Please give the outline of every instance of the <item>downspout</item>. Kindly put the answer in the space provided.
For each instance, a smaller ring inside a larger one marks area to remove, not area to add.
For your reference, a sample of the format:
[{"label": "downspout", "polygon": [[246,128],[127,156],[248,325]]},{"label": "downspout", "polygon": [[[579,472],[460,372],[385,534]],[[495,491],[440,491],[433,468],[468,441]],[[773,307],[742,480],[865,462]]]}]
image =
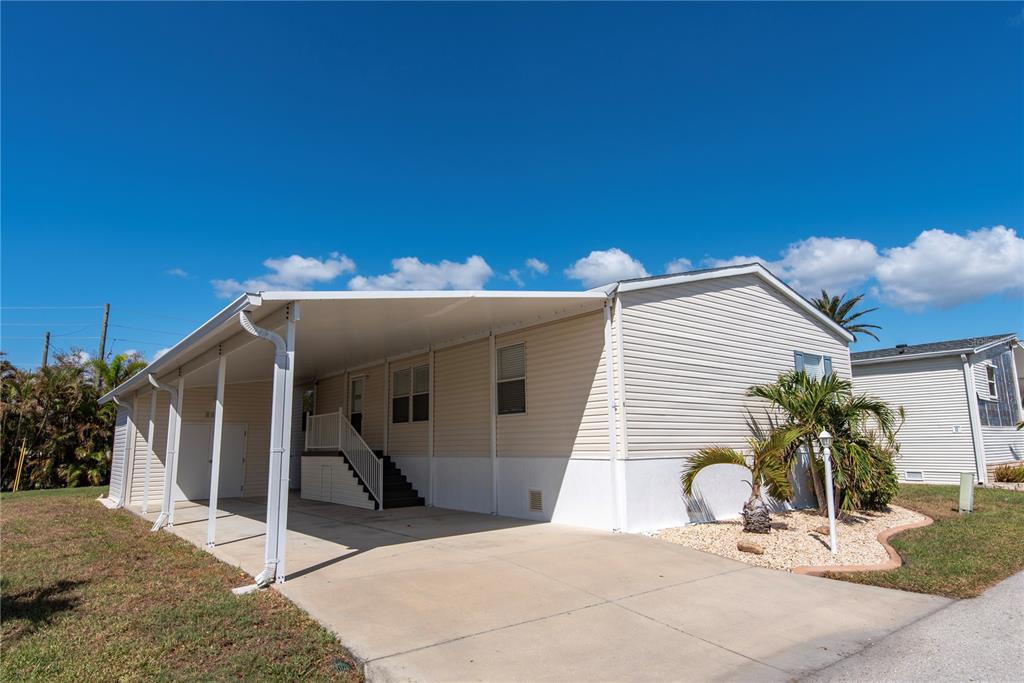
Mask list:
[{"label": "downspout", "polygon": [[179,392],[174,387],[159,382],[150,374],[147,379],[154,389],[154,396],[156,391],[167,391],[170,396],[169,416],[165,448],[164,477],[164,492],[160,513],[151,530],[157,531],[167,524],[170,516],[170,506],[173,505],[172,499],[174,472],[174,462],[176,458],[178,427],[180,419],[178,402]]},{"label": "downspout", "polygon": [[275,332],[254,325],[243,310],[239,315],[239,323],[247,333],[270,342],[275,346],[275,363],[272,394],[271,430],[265,553],[265,567],[255,578],[256,586],[264,587],[278,579],[278,570],[281,559],[279,546],[280,526],[281,482],[282,460],[289,450],[283,439],[282,418],[285,406],[285,383],[288,366],[288,347],[286,341]]},{"label": "downspout", "polygon": [[128,418],[128,423],[125,438],[125,447],[122,476],[122,482],[118,502],[114,508],[124,508],[127,495],[129,460],[129,453],[134,453],[135,433],[136,429],[134,417],[134,397],[131,401],[123,402],[118,396],[113,396],[112,398],[116,405],[126,409]]},{"label": "downspout", "polygon": [[621,523],[619,517],[619,496],[617,466],[618,454],[616,402],[614,384],[611,317],[611,308],[613,304],[613,298],[609,295],[604,305],[604,324],[603,328],[605,356],[605,373],[607,404],[608,450],[612,513],[611,516],[612,530],[621,530]]},{"label": "downspout", "polygon": [[977,392],[971,360],[968,354],[961,354],[960,358],[962,362],[967,398],[971,429],[972,439],[978,478],[978,483],[984,485],[987,478],[985,463],[984,445],[980,422],[980,412],[978,406]]}]

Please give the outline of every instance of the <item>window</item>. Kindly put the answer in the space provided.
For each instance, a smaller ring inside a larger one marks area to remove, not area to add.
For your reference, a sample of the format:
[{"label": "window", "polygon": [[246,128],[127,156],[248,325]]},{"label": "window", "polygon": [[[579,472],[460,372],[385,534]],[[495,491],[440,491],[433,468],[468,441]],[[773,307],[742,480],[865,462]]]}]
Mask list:
[{"label": "window", "polygon": [[525,358],[525,344],[521,344],[504,347],[497,350],[497,364],[497,413],[501,415],[526,413],[526,381]]},{"label": "window", "polygon": [[985,369],[986,371],[986,378],[989,398],[996,399],[998,398],[998,394],[996,378],[996,369],[994,365],[987,365]]},{"label": "window", "polygon": [[428,364],[394,371],[392,381],[392,423],[399,423],[425,421],[429,420],[430,410],[430,370]]},{"label": "window", "polygon": [[833,373],[831,357],[800,352],[798,351],[794,353],[794,366],[797,371],[803,370],[810,378],[818,380]]}]

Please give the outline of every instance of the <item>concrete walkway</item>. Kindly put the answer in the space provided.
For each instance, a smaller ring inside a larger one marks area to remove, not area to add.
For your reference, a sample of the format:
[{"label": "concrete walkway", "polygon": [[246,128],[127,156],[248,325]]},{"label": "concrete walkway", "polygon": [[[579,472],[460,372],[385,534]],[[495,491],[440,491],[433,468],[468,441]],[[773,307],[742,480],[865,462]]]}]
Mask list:
[{"label": "concrete walkway", "polygon": [[807,678],[811,681],[859,682],[869,680],[900,682],[985,681],[1020,681],[1024,675],[1024,573],[1019,573],[997,585],[976,599],[957,601],[856,654]]},{"label": "concrete walkway", "polygon": [[[943,599],[761,569],[650,538],[432,508],[408,508],[374,512],[297,499],[289,508],[288,581],[276,588],[333,631],[365,663],[369,679],[378,681],[703,680],[788,680],[826,667],[948,604]],[[232,500],[221,504],[216,556],[253,574],[263,567],[263,503]],[[185,503],[177,508],[174,532],[202,547],[205,541],[207,508]]]}]

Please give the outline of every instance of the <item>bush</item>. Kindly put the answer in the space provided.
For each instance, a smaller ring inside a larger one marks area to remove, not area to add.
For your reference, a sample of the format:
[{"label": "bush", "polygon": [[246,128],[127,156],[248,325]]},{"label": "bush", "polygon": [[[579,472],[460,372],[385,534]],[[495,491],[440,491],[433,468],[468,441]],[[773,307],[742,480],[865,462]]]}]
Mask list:
[{"label": "bush", "polygon": [[995,468],[995,482],[1024,483],[1024,464],[1019,465],[1002,465]]},{"label": "bush", "polygon": [[877,461],[873,479],[860,493],[861,506],[865,509],[872,510],[884,510],[900,491],[900,484],[893,457],[886,457]]}]

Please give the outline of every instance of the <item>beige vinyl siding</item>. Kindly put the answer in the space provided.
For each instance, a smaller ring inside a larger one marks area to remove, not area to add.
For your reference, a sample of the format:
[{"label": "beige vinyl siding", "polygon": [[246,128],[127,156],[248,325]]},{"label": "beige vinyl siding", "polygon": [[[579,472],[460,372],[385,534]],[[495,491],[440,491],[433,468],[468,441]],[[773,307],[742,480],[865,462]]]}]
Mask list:
[{"label": "beige vinyl siding", "polygon": [[[389,456],[427,456],[428,449],[429,421],[396,423],[391,422],[391,399],[393,395],[393,379],[395,371],[411,368],[429,363],[429,354],[422,355],[391,362],[389,370],[389,397],[387,402],[388,410],[388,437],[387,452]],[[412,385],[410,376],[410,390]]]},{"label": "beige vinyl siding", "polygon": [[489,340],[485,339],[435,351],[434,358],[434,394],[432,398],[433,417],[435,421],[434,432],[434,455],[439,456],[466,456],[487,457],[490,453],[490,429]]},{"label": "beige vinyl siding", "polygon": [[336,413],[338,409],[347,404],[347,393],[348,389],[347,374],[340,374],[319,380],[316,384],[316,414]]},{"label": "beige vinyl siding", "polygon": [[906,411],[906,421],[898,436],[901,448],[897,463],[898,476],[905,479],[907,471],[922,472],[925,481],[936,483],[959,483],[960,472],[977,472],[962,362],[957,356],[912,360],[855,366],[855,390],[882,398],[894,408],[902,405]]},{"label": "beige vinyl siding", "polygon": [[794,351],[831,357],[833,370],[841,377],[851,377],[847,341],[755,275],[740,276],[685,283],[624,293],[622,318],[628,447],[629,457],[684,457],[709,444],[744,447],[749,433],[745,422],[748,408],[757,412],[760,404],[745,396],[749,386],[774,380],[780,372],[794,369]]},{"label": "beige vinyl siding", "polygon": [[[245,424],[247,428],[246,436],[243,493],[246,498],[266,496],[268,484],[272,390],[272,383],[267,381],[225,385],[224,422]],[[216,388],[212,386],[202,387],[186,387],[183,408],[184,422],[213,422]]]},{"label": "beige vinyl siding", "polygon": [[116,412],[114,438],[112,443],[110,477],[107,496],[119,502],[127,463],[127,455],[126,450],[128,445],[129,431],[129,408],[125,406],[118,406]]},{"label": "beige vinyl siding", "polygon": [[1004,427],[982,426],[981,430],[983,437],[986,465],[991,466],[1000,464],[1024,462],[1024,430],[1018,430],[1014,427]]},{"label": "beige vinyl siding", "polygon": [[389,412],[389,404],[385,390],[384,365],[382,364],[369,368],[350,372],[349,378],[360,376],[364,376],[366,380],[364,389],[363,410],[362,437],[370,448],[376,450],[383,450],[385,437],[385,419]]},{"label": "beige vinyl siding", "polygon": [[[148,454],[148,439],[151,392],[141,393],[136,399],[135,412],[137,429],[131,471],[129,504],[141,504],[144,490],[146,465]],[[159,507],[163,489],[164,464],[169,407],[169,393],[160,390],[157,395],[154,436],[154,451],[151,467],[149,495],[150,509],[155,505]]]},{"label": "beige vinyl siding", "polygon": [[607,457],[608,447],[606,378],[605,371],[603,313],[598,312],[497,336],[495,342],[497,348],[524,342],[526,359],[526,414],[497,415],[497,453],[499,457],[536,456],[546,457],[587,456]]}]

